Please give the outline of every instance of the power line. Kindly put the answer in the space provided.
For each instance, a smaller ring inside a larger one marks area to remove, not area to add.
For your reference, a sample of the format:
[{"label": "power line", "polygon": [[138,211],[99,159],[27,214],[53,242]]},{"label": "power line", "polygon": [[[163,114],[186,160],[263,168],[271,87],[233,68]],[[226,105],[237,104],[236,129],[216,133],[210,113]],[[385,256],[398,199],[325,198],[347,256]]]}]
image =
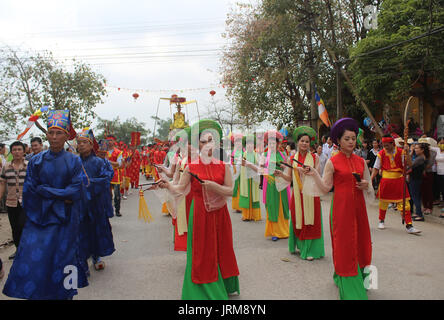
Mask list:
[{"label": "power line", "polygon": [[[219,25],[225,22],[225,19],[209,19],[196,21],[196,19],[192,19],[190,20],[186,20],[182,22],[178,21],[175,23],[166,23],[160,22],[163,24],[138,24],[122,25],[116,24],[99,27],[101,26],[89,26],[81,27],[76,29],[60,30],[60,29],[37,32],[28,32],[23,34],[32,36],[54,34],[60,34],[84,32],[89,34],[102,31],[108,32],[114,30],[120,31],[129,30],[134,30],[138,32],[141,30],[145,30],[167,28],[175,28],[187,26],[198,27],[203,27],[205,24],[210,25]],[[192,21],[190,22],[184,22],[186,21]]]},{"label": "power line", "polygon": [[[208,46],[213,45],[220,46],[225,44],[223,43],[194,43],[192,44],[176,44],[162,45],[140,46],[134,46],[112,47],[108,47],[96,48],[92,47],[82,48],[66,48],[58,49],[56,48],[57,51],[82,51],[103,50],[109,50],[132,49],[137,49],[154,48],[158,48],[181,47],[185,47],[190,46],[188,47],[199,46]],[[17,50],[14,52],[21,53],[26,53],[29,51],[25,50]],[[34,50],[34,52],[45,52],[49,50],[47,50]],[[6,46],[0,46],[0,48],[9,48]]]},{"label": "power line", "polygon": [[[89,55],[67,56],[57,57],[61,59],[80,58],[89,59],[114,58],[137,58],[142,56],[153,57],[163,57],[161,56],[152,56],[160,54],[179,53],[183,53],[206,52],[220,52],[222,49],[200,49],[196,50],[189,50],[167,51],[158,51],[146,52],[124,53],[115,53],[105,54]],[[175,54],[170,56],[176,56]],[[162,56],[165,57],[167,56]]]}]

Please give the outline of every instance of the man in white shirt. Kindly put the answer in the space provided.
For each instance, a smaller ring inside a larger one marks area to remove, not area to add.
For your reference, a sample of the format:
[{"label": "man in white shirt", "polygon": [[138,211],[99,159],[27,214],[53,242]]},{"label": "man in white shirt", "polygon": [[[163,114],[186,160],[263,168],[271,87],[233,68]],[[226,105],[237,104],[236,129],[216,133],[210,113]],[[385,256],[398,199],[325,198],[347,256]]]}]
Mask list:
[{"label": "man in white shirt", "polygon": [[[0,143],[0,173],[3,167],[5,166],[7,162],[5,156],[4,156],[6,149],[5,145],[4,143]],[[4,196],[0,198],[0,212],[7,212],[5,204],[6,204],[6,195],[4,195]]]},{"label": "man in white shirt", "polygon": [[0,143],[0,169],[6,164],[6,160],[5,155],[6,148],[4,143]]},{"label": "man in white shirt", "polygon": [[322,151],[325,156],[329,159],[331,158],[331,154],[334,148],[333,143],[330,137],[331,136],[327,136],[327,140],[325,144],[323,146],[323,151]]}]

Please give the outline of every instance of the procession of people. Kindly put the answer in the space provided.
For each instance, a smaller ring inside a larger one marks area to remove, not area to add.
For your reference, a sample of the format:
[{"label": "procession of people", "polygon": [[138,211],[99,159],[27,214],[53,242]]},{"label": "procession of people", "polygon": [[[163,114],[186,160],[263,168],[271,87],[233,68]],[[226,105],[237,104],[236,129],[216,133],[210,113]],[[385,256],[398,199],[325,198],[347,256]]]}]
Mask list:
[{"label": "procession of people", "polygon": [[[366,207],[375,197],[379,198],[379,229],[383,230],[386,211],[391,204],[395,204],[408,234],[418,235],[422,231],[413,225],[413,221],[424,221],[417,178],[425,172],[431,149],[434,153],[433,164],[438,167],[438,196],[443,191],[442,174],[444,138],[439,138],[439,148],[429,147],[428,140],[419,140],[412,153],[408,141],[401,147],[396,146],[394,136],[382,136],[382,150],[378,140],[374,140],[371,150],[366,149],[367,141],[359,141],[359,123],[351,118],[342,118],[334,123],[324,144],[319,140],[316,130],[307,126],[296,127],[289,138],[274,129],[256,133],[231,133],[230,137],[224,136],[220,124],[212,120],[201,120],[174,133],[167,142],[158,140],[147,146],[141,146],[139,133],[133,132],[130,147],[109,133],[103,141],[97,141],[91,128],[75,131],[72,125],[69,110],[51,110],[48,117],[46,138],[50,149],[42,151],[38,139],[34,154],[25,161],[25,145],[18,140],[10,145],[11,162],[3,161],[0,179],[0,198],[7,194],[6,201],[16,253],[9,258],[13,261],[2,292],[9,297],[25,299],[72,299],[80,289],[89,285],[90,265],[98,272],[106,272],[105,259],[116,251],[109,219],[115,216],[121,219],[136,213],[121,211],[121,202],[135,189],[142,198],[144,192],[157,192],[163,215],[169,215],[174,232],[173,249],[187,253],[182,289],[182,300],[227,300],[231,294],[240,294],[242,282],[233,241],[232,219],[241,219],[248,223],[265,219],[264,237],[273,241],[288,241],[288,251],[311,263],[330,255],[333,261],[333,280],[338,289],[340,299],[368,299],[365,279],[372,262],[372,241]],[[332,192],[332,200],[329,212],[331,251],[325,246],[321,202],[321,197]],[[66,267],[75,268],[77,276],[74,283],[66,281]],[[74,152],[67,152],[66,144],[75,139],[77,148]],[[142,191],[141,174],[150,186]],[[286,142],[293,139],[294,151]],[[411,171],[407,180],[405,167]],[[414,217],[411,196],[416,208]],[[265,210],[261,213],[261,201]]]}]

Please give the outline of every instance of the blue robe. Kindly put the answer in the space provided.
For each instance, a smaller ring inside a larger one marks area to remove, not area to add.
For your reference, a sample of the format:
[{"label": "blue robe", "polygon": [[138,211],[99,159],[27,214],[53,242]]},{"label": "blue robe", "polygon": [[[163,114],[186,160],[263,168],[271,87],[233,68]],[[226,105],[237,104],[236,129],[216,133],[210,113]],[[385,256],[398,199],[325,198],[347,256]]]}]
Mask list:
[{"label": "blue robe", "polygon": [[[79,252],[79,225],[82,208],[82,195],[85,191],[82,182],[82,165],[80,157],[63,150],[57,154],[49,150],[40,153],[33,157],[28,164],[26,177],[23,190],[23,206],[27,216],[27,220],[23,230],[19,247],[3,291],[6,296],[25,299],[70,299],[78,293],[75,287],[80,288],[88,285],[85,272],[82,268]],[[69,286],[75,282],[68,279],[77,273],[77,286]],[[64,201],[71,200],[71,204]]]},{"label": "blue robe", "polygon": [[86,181],[87,181],[85,204],[85,222],[82,222],[81,233],[81,248],[83,259],[87,259],[91,256],[102,257],[111,255],[115,250],[109,217],[113,211],[110,195],[110,183],[113,177],[114,171],[109,161],[98,157],[92,154],[85,158],[81,158],[83,165],[87,175]]}]

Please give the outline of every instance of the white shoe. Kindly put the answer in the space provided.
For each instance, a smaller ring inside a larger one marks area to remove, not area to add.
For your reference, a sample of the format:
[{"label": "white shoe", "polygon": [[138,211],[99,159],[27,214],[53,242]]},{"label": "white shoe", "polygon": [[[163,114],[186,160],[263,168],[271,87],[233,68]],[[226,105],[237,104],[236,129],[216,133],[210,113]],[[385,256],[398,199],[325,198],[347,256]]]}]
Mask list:
[{"label": "white shoe", "polygon": [[422,232],[422,231],[417,229],[412,226],[411,228],[406,229],[407,233],[414,234],[418,234]]},{"label": "white shoe", "polygon": [[123,200],[127,200],[127,197],[126,196],[122,196],[122,198]]},{"label": "white shoe", "polygon": [[385,227],[384,222],[379,222],[378,227],[378,229],[382,229],[381,230],[385,229]]}]

